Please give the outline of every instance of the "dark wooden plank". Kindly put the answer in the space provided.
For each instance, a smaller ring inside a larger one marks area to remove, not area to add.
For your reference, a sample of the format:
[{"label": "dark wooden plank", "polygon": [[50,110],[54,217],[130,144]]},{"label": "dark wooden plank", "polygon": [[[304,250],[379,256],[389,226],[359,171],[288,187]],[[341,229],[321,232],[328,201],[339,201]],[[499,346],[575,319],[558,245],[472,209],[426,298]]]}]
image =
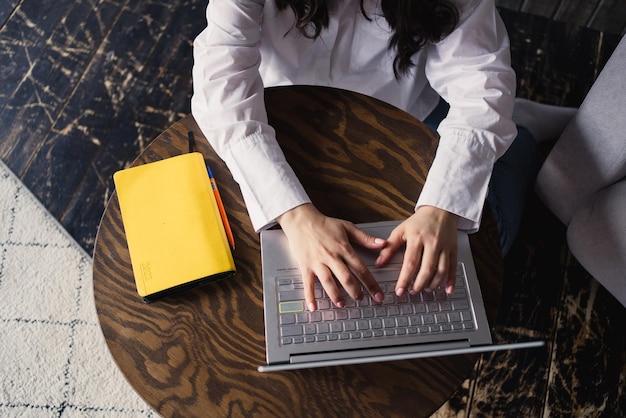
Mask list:
[{"label": "dark wooden plank", "polygon": [[[137,2],[124,9],[71,98],[24,175],[24,180],[49,209],[89,252],[92,248],[97,228],[104,206],[113,188],[112,177],[113,172],[124,167],[138,155],[150,141],[175,121],[190,111],[192,54],[191,45],[193,38],[205,26],[203,9],[191,1],[164,3],[160,1]],[[67,155],[81,155],[79,160],[68,160]],[[58,167],[50,171],[50,165]]]},{"label": "dark wooden plank", "polygon": [[626,33],[626,2],[622,0],[600,0],[600,4],[588,23],[588,27],[599,30],[615,34],[622,34]]},{"label": "dark wooden plank", "polygon": [[555,21],[550,19],[523,13],[517,13],[502,9],[500,13],[508,29],[511,40],[512,65],[516,71],[518,79],[518,96],[532,99],[544,103],[569,106],[579,106],[594,81],[620,40],[620,35],[606,34],[590,29]]},{"label": "dark wooden plank", "polygon": [[583,27],[587,26],[597,7],[597,1],[575,0],[570,0],[568,1],[561,1],[554,14],[554,19],[558,21],[565,22]]},{"label": "dark wooden plank", "polygon": [[[23,80],[28,77],[33,62],[39,61],[40,57],[48,48],[46,44],[54,31],[55,27],[61,22],[66,12],[58,9],[50,1],[41,3],[25,0],[12,15],[10,20],[4,25],[0,31],[3,61],[10,61],[12,71],[5,71],[3,82],[0,86],[0,110],[4,107],[7,99],[13,96]],[[33,22],[42,22],[32,29]]]},{"label": "dark wooden plank", "polygon": [[0,144],[0,155],[18,175],[22,175],[32,157],[38,150],[45,135],[49,130],[68,99],[94,53],[109,29],[111,23],[121,6],[117,1],[102,1],[96,10],[90,1],[85,0],[74,2],[66,8],[62,8],[54,1],[44,1],[24,0],[0,33],[2,55],[11,60],[0,84],[0,136],[4,139]]},{"label": "dark wooden plank", "polygon": [[[3,0],[0,4],[0,28],[2,28],[19,3],[19,0]],[[0,71],[0,77],[2,76]]]},{"label": "dark wooden plank", "polygon": [[622,417],[626,411],[626,376],[625,372],[626,335],[623,330],[626,319],[626,309],[578,264],[572,257],[568,261],[563,299],[557,310],[558,320],[557,329],[555,334],[546,412],[549,416]]},{"label": "dark wooden plank", "polygon": [[558,6],[558,1],[534,1],[524,1],[520,9],[518,9],[522,12],[544,17],[553,17],[554,13]]},{"label": "dark wooden plank", "polygon": [[555,20],[564,23],[573,24],[608,33],[622,35],[626,32],[626,2],[619,0],[596,0],[592,1],[578,0],[496,0],[497,7],[513,11],[518,11]]},{"label": "dark wooden plank", "polygon": [[495,5],[500,8],[505,8],[514,11],[519,11],[524,1],[525,0],[496,0]]}]

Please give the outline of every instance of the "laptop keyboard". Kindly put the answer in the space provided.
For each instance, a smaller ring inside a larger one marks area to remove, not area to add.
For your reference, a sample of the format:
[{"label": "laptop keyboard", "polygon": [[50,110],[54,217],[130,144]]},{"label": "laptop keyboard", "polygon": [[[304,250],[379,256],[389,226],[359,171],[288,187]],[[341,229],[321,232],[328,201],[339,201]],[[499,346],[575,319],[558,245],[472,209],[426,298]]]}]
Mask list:
[{"label": "laptop keyboard", "polygon": [[401,297],[394,295],[398,271],[394,270],[386,274],[379,274],[378,282],[386,297],[382,303],[377,303],[366,293],[362,301],[355,301],[346,295],[344,308],[336,308],[318,281],[315,285],[315,292],[318,308],[315,312],[307,311],[304,299],[303,283],[300,277],[282,277],[277,279],[280,337],[281,345],[347,340],[375,339],[387,336],[408,336],[456,332],[461,332],[475,329],[476,325],[472,312],[463,265],[459,263],[457,270],[457,278],[454,292],[448,295],[442,287],[430,292],[424,291],[412,295],[407,292]]}]

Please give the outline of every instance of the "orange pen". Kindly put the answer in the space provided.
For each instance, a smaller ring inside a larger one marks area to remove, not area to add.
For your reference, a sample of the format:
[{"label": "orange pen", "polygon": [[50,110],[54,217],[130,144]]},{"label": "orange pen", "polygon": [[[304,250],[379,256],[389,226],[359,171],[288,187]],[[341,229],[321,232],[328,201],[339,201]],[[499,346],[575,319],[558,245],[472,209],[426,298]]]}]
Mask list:
[{"label": "orange pen", "polygon": [[207,170],[210,180],[211,184],[217,203],[220,214],[224,225],[225,231],[231,247],[233,250],[235,247],[233,234],[226,214],[226,213],[218,188],[211,169],[207,165]]}]

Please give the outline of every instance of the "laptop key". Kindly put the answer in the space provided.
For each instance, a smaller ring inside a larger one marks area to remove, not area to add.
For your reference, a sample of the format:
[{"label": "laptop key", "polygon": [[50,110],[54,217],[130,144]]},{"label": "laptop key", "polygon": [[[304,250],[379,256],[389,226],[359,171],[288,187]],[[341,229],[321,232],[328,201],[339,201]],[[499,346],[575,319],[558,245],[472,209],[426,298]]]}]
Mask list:
[{"label": "laptop key", "polygon": [[448,318],[447,314],[443,313],[437,313],[439,314],[435,314],[435,319],[436,323],[440,324],[441,323],[446,323],[448,322]]},{"label": "laptop key", "polygon": [[310,322],[321,322],[322,320],[322,316],[321,312],[317,311],[310,313],[309,318]]},{"label": "laptop key", "polygon": [[324,321],[328,321],[328,322],[336,320],[335,319],[335,315],[334,311],[333,311],[327,310],[329,311],[323,311],[322,314],[322,320]]},{"label": "laptop key", "polygon": [[428,311],[431,312],[438,312],[439,310],[439,303],[435,302],[431,302],[427,304]]},{"label": "laptop key", "polygon": [[279,302],[287,301],[291,301],[304,300],[304,290],[300,289],[295,290],[285,291],[279,292],[278,296]]},{"label": "laptop key", "polygon": [[344,321],[343,323],[343,327],[344,331],[348,332],[357,330],[356,329],[356,325],[355,321]]},{"label": "laptop key", "polygon": [[391,317],[388,317],[383,319],[383,324],[384,328],[393,328],[396,326],[395,319]]},{"label": "laptop key", "polygon": [[416,314],[423,313],[427,312],[426,311],[426,305],[423,303],[417,303],[413,305],[414,310]]},{"label": "laptop key", "polygon": [[374,310],[375,309],[367,307],[369,308],[363,308],[361,313],[363,318],[370,318],[374,317]]},{"label": "laptop key", "polygon": [[317,308],[320,310],[327,310],[331,308],[331,304],[329,300],[325,299],[322,299],[317,301]]},{"label": "laptop key", "polygon": [[448,311],[452,310],[452,306],[450,302],[448,301],[443,301],[439,303],[441,312],[442,311]]},{"label": "laptop key", "polygon": [[348,312],[344,309],[339,309],[335,311],[336,318],[339,320],[349,319],[348,318]]},{"label": "laptop key", "polygon": [[456,310],[462,310],[467,309],[469,308],[469,304],[467,300],[454,300],[452,303],[453,309]]},{"label": "laptop key", "polygon": [[396,316],[400,314],[400,307],[396,305],[392,305],[387,307],[388,315],[391,316]]},{"label": "laptop key", "polygon": [[407,304],[401,306],[401,314],[406,315],[411,314],[413,313],[413,309],[412,305]]},{"label": "laptop key", "polygon": [[284,313],[288,313],[303,312],[304,310],[304,301],[291,301],[287,302],[283,302],[279,303],[279,313],[283,314]]},{"label": "laptop key", "polygon": [[385,306],[378,306],[374,308],[374,315],[377,317],[383,317],[387,315],[387,310]]},{"label": "laptop key", "polygon": [[296,325],[286,325],[288,326],[283,326],[280,328],[282,337],[286,337],[299,336],[303,335],[303,331],[302,326]]},{"label": "laptop key", "polygon": [[357,321],[357,329],[360,330],[367,330],[370,328],[370,324],[368,320],[367,320],[362,319]]},{"label": "laptop key", "polygon": [[461,321],[461,317],[459,312],[451,312],[448,314],[450,322],[459,322]]},{"label": "laptop key", "polygon": [[409,321],[407,317],[402,317],[402,316],[396,318],[396,322],[398,327],[406,327],[409,325]]}]

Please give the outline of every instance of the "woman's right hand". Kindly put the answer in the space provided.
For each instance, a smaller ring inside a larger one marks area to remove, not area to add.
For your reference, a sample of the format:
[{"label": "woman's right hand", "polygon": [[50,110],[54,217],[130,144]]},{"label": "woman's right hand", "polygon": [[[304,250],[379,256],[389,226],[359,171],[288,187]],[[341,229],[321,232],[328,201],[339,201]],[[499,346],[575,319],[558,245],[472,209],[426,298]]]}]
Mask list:
[{"label": "woman's right hand", "polygon": [[362,285],[377,303],[381,303],[384,298],[383,292],[369,270],[358,256],[351,243],[357,244],[370,249],[382,249],[386,243],[385,239],[373,237],[357,228],[354,224],[347,221],[325,216],[311,204],[307,203],[286,212],[277,219],[288,239],[291,250],[296,259],[302,275],[307,306],[310,311],[317,310],[317,305],[314,294],[314,284],[316,277],[336,307],[345,307],[345,301],[342,293],[337,285],[337,280],[353,300],[363,299]]}]

